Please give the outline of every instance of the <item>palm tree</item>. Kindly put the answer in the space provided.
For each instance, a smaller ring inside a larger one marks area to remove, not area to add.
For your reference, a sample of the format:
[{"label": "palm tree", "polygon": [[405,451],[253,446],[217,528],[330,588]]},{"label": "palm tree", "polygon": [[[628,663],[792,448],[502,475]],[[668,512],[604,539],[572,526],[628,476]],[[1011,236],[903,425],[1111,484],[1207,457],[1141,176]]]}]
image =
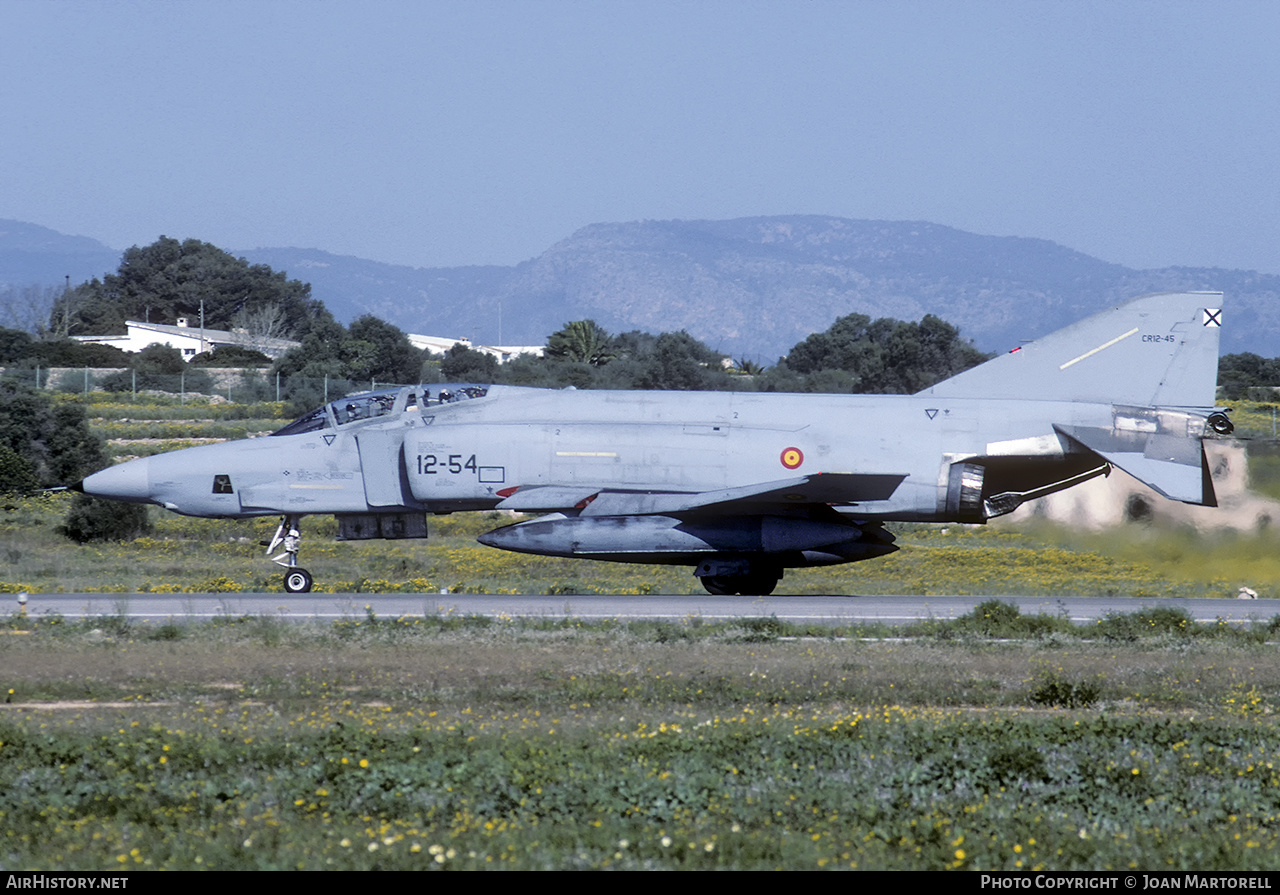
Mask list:
[{"label": "palm tree", "polygon": [[565,360],[584,363],[598,367],[614,360],[617,356],[613,338],[609,333],[592,320],[581,320],[566,323],[564,327],[549,337],[545,351],[546,356]]}]

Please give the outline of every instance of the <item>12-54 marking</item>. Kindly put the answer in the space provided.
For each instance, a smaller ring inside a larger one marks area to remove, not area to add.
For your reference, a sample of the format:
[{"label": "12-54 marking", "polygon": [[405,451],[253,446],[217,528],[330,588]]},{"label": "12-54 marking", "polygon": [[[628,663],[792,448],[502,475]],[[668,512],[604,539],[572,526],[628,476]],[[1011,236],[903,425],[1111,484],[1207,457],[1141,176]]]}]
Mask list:
[{"label": "12-54 marking", "polygon": [[418,475],[437,474],[448,474],[457,475],[467,472],[476,475],[478,468],[476,455],[470,455],[464,462],[462,454],[451,454],[446,457],[433,454],[418,454],[416,459],[417,465],[417,471]]}]

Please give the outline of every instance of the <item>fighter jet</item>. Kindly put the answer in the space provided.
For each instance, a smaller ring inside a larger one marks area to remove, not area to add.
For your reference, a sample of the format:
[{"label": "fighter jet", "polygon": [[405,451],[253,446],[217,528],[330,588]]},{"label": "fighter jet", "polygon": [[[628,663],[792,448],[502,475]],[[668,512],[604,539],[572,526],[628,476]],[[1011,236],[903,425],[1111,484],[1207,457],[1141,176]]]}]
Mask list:
[{"label": "fighter jet", "polygon": [[710,594],[770,594],[786,569],[872,559],[898,550],[886,522],[983,523],[1022,504],[1120,468],[1171,500],[1213,506],[1216,502],[1202,441],[1232,431],[1230,420],[1213,406],[1223,299],[1219,292],[1144,295],[908,396],[697,392],[556,390],[458,384],[413,386],[351,395],[317,408],[267,437],[196,447],[123,463],[89,476],[76,486],[87,495],[162,506],[182,514],[212,518],[283,517],[268,551],[285,570],[285,591],[309,592],[313,577],[298,563],[301,520],[307,515],[334,514],[341,539],[426,538],[426,514],[501,509],[536,516],[481,535],[482,544],[518,552],[609,561],[689,565]]}]

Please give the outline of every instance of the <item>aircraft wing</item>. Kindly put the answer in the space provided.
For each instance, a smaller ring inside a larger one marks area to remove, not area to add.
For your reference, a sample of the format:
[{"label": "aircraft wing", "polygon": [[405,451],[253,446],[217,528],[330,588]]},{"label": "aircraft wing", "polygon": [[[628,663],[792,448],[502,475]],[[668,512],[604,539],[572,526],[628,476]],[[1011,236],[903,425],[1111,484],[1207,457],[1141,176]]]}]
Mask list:
[{"label": "aircraft wing", "polygon": [[1054,425],[1056,431],[1104,459],[1170,499],[1209,506],[1217,505],[1207,462],[1199,439],[1158,433],[1137,433],[1090,427]]},{"label": "aircraft wing", "polygon": [[544,512],[580,509],[580,516],[603,516],[674,514],[714,509],[727,512],[759,511],[806,505],[853,504],[865,501],[888,499],[905,478],[905,474],[819,473],[739,487],[698,492],[675,492],[659,490],[624,490],[569,486],[537,486],[521,488],[498,504],[498,509]]}]

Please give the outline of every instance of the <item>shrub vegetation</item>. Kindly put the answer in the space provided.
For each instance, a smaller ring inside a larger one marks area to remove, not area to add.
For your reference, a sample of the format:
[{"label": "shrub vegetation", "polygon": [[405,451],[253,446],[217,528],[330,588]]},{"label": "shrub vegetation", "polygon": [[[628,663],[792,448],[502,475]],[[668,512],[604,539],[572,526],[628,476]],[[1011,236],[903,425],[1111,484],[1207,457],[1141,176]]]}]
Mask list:
[{"label": "shrub vegetation", "polygon": [[881,640],[805,635],[778,622],[625,624],[435,616],[384,620],[365,610],[335,625],[232,616],[213,623],[138,624],[116,615],[82,621],[9,619],[28,635],[0,638],[0,821],[0,863],[11,869],[471,869],[658,868],[1113,869],[1258,870],[1280,866],[1277,825],[1280,670],[1272,647],[1213,639],[1188,649],[1151,636],[1139,646]]}]

